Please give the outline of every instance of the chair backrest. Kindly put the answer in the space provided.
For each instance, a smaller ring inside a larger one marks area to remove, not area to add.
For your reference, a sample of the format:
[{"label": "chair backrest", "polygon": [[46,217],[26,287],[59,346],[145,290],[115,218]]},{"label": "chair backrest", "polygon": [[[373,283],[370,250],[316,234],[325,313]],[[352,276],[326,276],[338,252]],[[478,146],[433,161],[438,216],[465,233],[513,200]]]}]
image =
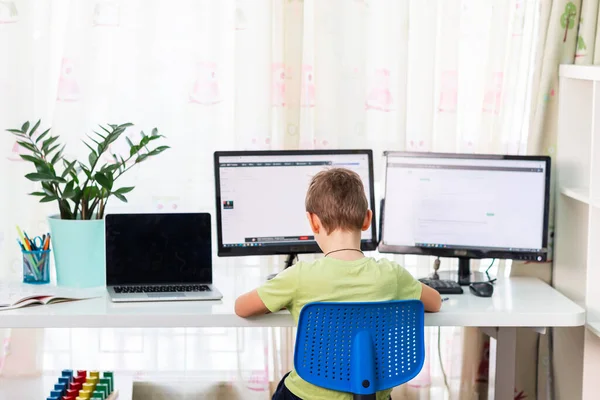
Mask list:
[{"label": "chair backrest", "polygon": [[302,308],[299,318],[294,358],[294,367],[302,379],[315,385],[328,389],[356,394],[365,395],[397,386],[414,378],[422,368],[425,356],[424,343],[424,306],[419,300],[403,300],[380,302],[333,302],[309,303]]}]

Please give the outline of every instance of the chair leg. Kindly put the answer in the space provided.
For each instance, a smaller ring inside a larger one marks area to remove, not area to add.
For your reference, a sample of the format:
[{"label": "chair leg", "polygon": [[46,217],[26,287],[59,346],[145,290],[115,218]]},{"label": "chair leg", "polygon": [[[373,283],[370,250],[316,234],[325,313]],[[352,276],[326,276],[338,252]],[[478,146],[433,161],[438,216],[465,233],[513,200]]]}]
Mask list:
[{"label": "chair leg", "polygon": [[353,400],[376,400],[376,394],[374,393],[372,394],[363,395],[357,394],[353,394]]}]

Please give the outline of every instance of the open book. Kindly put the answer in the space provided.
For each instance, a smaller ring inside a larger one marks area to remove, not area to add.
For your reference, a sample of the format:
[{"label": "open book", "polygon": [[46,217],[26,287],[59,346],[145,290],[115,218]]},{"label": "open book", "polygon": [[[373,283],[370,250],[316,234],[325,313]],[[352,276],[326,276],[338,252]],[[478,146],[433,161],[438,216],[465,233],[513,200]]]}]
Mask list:
[{"label": "open book", "polygon": [[32,285],[20,283],[0,283],[0,311],[15,309],[33,305],[44,305],[69,301],[83,300],[100,296],[98,289],[79,289],[63,288],[50,285]]}]

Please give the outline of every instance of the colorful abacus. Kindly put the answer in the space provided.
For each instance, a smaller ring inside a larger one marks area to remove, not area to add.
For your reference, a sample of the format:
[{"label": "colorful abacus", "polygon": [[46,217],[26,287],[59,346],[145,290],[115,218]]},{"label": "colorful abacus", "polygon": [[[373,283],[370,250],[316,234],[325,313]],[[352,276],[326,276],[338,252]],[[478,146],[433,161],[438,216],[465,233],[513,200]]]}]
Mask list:
[{"label": "colorful abacus", "polygon": [[108,400],[114,400],[118,398],[118,391],[115,390],[113,372],[104,371],[101,378],[99,371],[91,371],[79,370],[74,374],[72,370],[63,370],[61,376],[46,400],[93,400],[97,399]]}]

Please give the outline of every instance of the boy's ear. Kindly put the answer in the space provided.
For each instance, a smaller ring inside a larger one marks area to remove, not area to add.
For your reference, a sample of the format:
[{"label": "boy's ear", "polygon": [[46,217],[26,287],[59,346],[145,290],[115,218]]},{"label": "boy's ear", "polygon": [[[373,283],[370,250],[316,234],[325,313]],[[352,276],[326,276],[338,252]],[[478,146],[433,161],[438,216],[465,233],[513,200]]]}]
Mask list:
[{"label": "boy's ear", "polygon": [[306,213],[312,232],[315,234],[318,234],[320,230],[321,226],[320,221],[317,215],[309,212]]},{"label": "boy's ear", "polygon": [[367,213],[363,222],[362,231],[365,231],[369,229],[371,225],[372,217],[373,215],[371,209],[367,210]]}]

